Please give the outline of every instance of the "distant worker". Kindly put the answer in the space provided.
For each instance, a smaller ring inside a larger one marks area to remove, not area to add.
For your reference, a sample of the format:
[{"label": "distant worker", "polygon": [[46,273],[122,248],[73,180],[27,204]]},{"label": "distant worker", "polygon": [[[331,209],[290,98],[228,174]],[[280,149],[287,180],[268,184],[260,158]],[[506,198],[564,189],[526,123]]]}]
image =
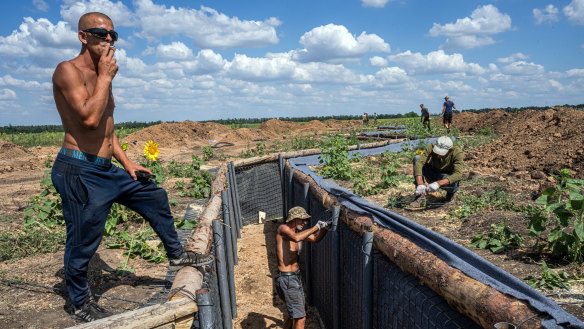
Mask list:
[{"label": "distant worker", "polygon": [[376,112],[374,112],[374,126],[376,126],[377,128],[378,124],[378,117]]},{"label": "distant worker", "polygon": [[362,118],[363,118],[363,123],[364,125],[368,125],[369,120],[368,115],[367,111],[366,113],[365,111]]},{"label": "distant worker", "polygon": [[298,262],[299,255],[301,248],[300,242],[318,242],[323,239],[327,232],[331,222],[319,221],[310,229],[302,230],[311,216],[301,206],[296,206],[289,210],[286,224],[280,225],[277,230],[276,239],[276,247],[279,275],[275,281],[276,289],[279,296],[285,303],[290,317],[285,321],[283,329],[300,329],[304,328],[306,317],[304,294],[303,289]]},{"label": "distant worker", "polygon": [[423,125],[427,127],[429,131],[431,131],[430,122],[430,113],[428,109],[424,107],[424,104],[420,104],[421,112],[421,121],[423,124]]},{"label": "distant worker", "polygon": [[446,128],[448,133],[450,133],[450,129],[452,125],[452,123],[453,109],[457,109],[453,102],[449,100],[449,96],[445,96],[445,101],[443,104],[443,109],[442,114],[444,127]]},{"label": "distant worker", "polygon": [[[415,184],[416,184],[416,201],[419,203],[427,193],[431,193],[436,191],[440,188],[447,192],[445,202],[450,202],[455,199],[455,194],[458,189],[458,182],[462,179],[462,175],[464,162],[464,152],[458,147],[454,147],[452,139],[446,136],[441,136],[436,142],[429,145],[421,155],[416,155],[413,160]],[[429,185],[425,185],[425,180]]]}]

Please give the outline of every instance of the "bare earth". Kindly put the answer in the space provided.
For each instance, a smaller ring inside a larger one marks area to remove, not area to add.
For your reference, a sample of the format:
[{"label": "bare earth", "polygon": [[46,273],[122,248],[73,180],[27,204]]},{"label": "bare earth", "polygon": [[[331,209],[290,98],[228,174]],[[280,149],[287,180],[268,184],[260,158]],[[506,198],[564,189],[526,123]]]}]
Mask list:
[{"label": "bare earth", "polygon": [[[465,134],[475,133],[486,127],[491,127],[501,138],[489,144],[466,151],[465,180],[484,180],[486,185],[461,183],[461,189],[472,190],[485,189],[494,184],[504,184],[510,192],[528,201],[552,180],[549,175],[564,167],[572,169],[576,176],[581,178],[584,170],[584,130],[584,113],[565,108],[559,108],[543,111],[526,111],[515,115],[496,110],[486,114],[463,113],[454,115],[454,124]],[[214,149],[216,156],[225,158],[238,156],[243,152],[255,149],[257,142],[261,140],[269,151],[277,141],[329,131],[347,132],[360,123],[333,120],[323,123],[318,121],[302,124],[269,120],[256,129],[233,129],[218,124],[193,122],[166,123],[141,130],[123,139],[131,145],[127,152],[132,159],[139,160],[145,142],[152,140],[160,145],[160,162],[167,163],[171,161],[190,162],[192,153],[202,157],[202,147],[220,142],[228,142],[234,145]],[[63,328],[78,324],[68,316],[63,274],[62,252],[40,255],[13,262],[0,262],[0,278],[40,285],[44,287],[0,284],[0,328]],[[244,228],[238,246],[239,264],[236,268],[238,315],[234,322],[236,328],[281,328],[286,310],[273,289],[273,278],[276,272],[274,246],[275,223],[268,222],[264,225],[253,225]],[[46,169],[43,164],[48,158],[54,159],[59,147],[39,147],[28,149],[0,140],[0,194],[4,202],[0,204],[0,215],[3,219],[0,231],[20,229],[24,211],[31,197],[40,193],[40,181]],[[121,250],[107,249],[102,245],[90,265],[90,284],[94,293],[129,301],[102,298],[99,303],[115,314],[135,309],[140,305],[128,301],[144,303],[158,291],[164,272],[162,267],[137,259],[129,261],[136,274],[123,277],[107,270],[115,269],[123,259]],[[476,232],[483,232],[506,216],[510,227],[526,236],[525,220],[517,215],[493,212],[485,216],[449,222],[442,220],[449,208],[425,210],[392,209],[439,232],[466,247]],[[515,250],[500,256],[479,249],[481,256],[520,278],[528,274],[539,275],[542,259],[526,250]],[[179,197],[174,187],[175,179],[165,182],[164,187],[178,203],[172,210],[175,217],[182,218],[191,199]],[[553,264],[572,274],[583,275],[583,269],[572,264]],[[566,308],[581,319],[584,319],[584,311],[581,305],[574,305]],[[320,328],[311,308],[308,314],[307,328]],[[367,198],[371,201],[386,207],[388,194]],[[223,159],[215,159],[206,165],[212,167],[218,166]],[[583,295],[582,287],[574,284],[574,293]],[[411,172],[411,167],[401,169],[406,173]]]}]

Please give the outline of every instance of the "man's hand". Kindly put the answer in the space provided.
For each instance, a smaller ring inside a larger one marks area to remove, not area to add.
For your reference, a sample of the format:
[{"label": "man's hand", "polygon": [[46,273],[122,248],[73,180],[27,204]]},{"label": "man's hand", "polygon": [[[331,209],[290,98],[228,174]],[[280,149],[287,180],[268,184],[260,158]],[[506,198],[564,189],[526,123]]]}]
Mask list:
[{"label": "man's hand", "polygon": [[142,171],[152,174],[152,172],[148,169],[138,164],[131,162],[125,166],[125,170],[129,173],[134,180],[137,180],[136,171]]},{"label": "man's hand", "polygon": [[118,65],[116,64],[117,60],[113,56],[115,52],[115,47],[106,46],[103,51],[98,64],[98,76],[104,76],[108,77],[113,80],[118,70]]},{"label": "man's hand", "polygon": [[439,182],[434,182],[430,184],[429,184],[427,188],[427,191],[430,192],[434,192],[438,190],[440,186],[438,183]]},{"label": "man's hand", "polygon": [[421,184],[423,185],[417,185],[415,194],[416,196],[420,196],[426,193],[427,188],[426,185]]},{"label": "man's hand", "polygon": [[322,229],[328,228],[330,226],[331,222],[319,221],[318,221],[316,225],[319,229],[319,230]]}]

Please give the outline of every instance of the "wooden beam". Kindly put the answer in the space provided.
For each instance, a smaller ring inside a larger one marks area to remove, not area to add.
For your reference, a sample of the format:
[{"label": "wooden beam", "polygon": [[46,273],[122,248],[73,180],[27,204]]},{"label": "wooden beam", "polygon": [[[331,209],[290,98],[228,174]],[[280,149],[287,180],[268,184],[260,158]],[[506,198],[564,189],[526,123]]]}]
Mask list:
[{"label": "wooden beam", "polygon": [[154,328],[164,326],[190,314],[193,314],[198,311],[197,304],[190,299],[185,298],[167,302],[163,304],[159,304],[119,314],[99,320],[75,326],[69,328],[82,329],[135,329]]}]

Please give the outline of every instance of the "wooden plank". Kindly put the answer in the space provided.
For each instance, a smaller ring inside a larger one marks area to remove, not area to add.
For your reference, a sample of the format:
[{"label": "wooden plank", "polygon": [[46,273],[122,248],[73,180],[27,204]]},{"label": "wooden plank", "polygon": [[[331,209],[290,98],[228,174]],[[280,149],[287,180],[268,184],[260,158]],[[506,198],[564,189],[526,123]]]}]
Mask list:
[{"label": "wooden plank", "polygon": [[190,299],[186,298],[170,301],[163,304],[159,304],[111,316],[110,317],[76,326],[69,328],[82,329],[135,329],[154,328],[164,326],[190,314],[193,314],[198,311],[197,304]]}]

